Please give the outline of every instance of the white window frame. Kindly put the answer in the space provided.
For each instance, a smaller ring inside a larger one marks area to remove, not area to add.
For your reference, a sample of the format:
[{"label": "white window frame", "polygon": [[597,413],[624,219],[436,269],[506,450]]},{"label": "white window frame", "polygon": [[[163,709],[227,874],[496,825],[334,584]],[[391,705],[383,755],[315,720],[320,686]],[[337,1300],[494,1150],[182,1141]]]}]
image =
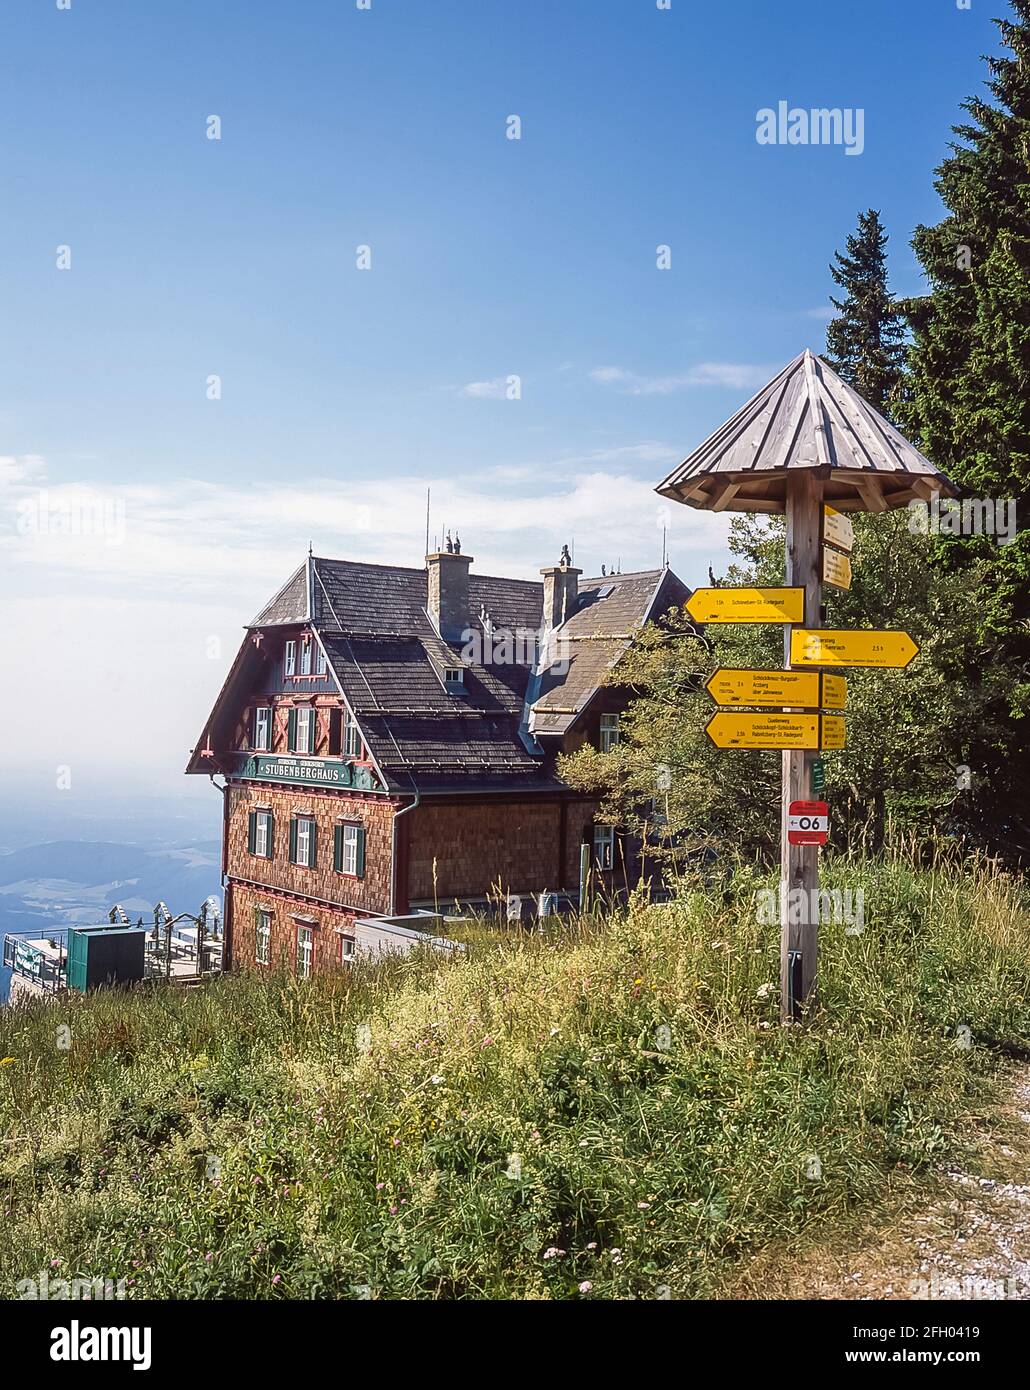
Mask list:
[{"label": "white window frame", "polygon": [[356,877],[357,873],[357,857],[359,838],[362,827],[355,823],[344,823],[342,827],[341,848],[341,867],[340,872]]},{"label": "white window frame", "polygon": [[310,753],[314,750],[314,739],[316,726],[315,711],[312,706],[297,706],[296,738],[297,752]]},{"label": "white window frame", "polygon": [[[257,706],[254,712],[253,744],[256,751],[271,751],[272,745],[272,732],[273,726],[271,706]],[[265,736],[263,742],[261,737],[262,729]],[[261,716],[266,716],[265,720]]]},{"label": "white window frame", "polygon": [[362,745],[361,735],[356,721],[349,708],[345,707],[344,712],[343,743],[343,753],[345,757],[360,758]]},{"label": "white window frame", "polygon": [[271,812],[258,810],[255,814],[254,852],[257,857],[269,858],[269,833],[271,817]]},{"label": "white window frame", "polygon": [[455,666],[444,668],[444,679],[445,685],[450,684],[464,684],[464,667]]},{"label": "white window frame", "polygon": [[615,827],[610,825],[595,825],[593,832],[593,844],[595,866],[602,871],[608,871],[615,868]]},{"label": "white window frame", "polygon": [[619,713],[602,713],[600,717],[600,752],[609,752],[619,745],[621,738],[621,722]]},{"label": "white window frame", "polygon": [[295,640],[289,640],[285,642],[284,655],[284,675],[288,678],[296,675],[297,667],[297,644]]},{"label": "white window frame", "polygon": [[257,963],[261,965],[269,965],[271,958],[271,927],[273,914],[269,909],[257,908],[258,920],[255,925],[255,958]]},{"label": "white window frame", "polygon": [[311,640],[301,641],[299,674],[307,676],[312,675],[312,649],[314,644]]},{"label": "white window frame", "polygon": [[314,931],[311,927],[298,924],[297,929],[297,976],[301,979],[310,978],[312,971],[314,951]]},{"label": "white window frame", "polygon": [[296,864],[305,867],[310,867],[310,857],[311,837],[315,827],[315,822],[312,817],[303,815],[296,818],[297,829],[296,836]]},{"label": "white window frame", "polygon": [[315,669],[317,674],[321,676],[327,674],[327,660],[325,651],[319,644],[316,649]]},{"label": "white window frame", "polygon": [[341,964],[348,964],[355,958],[356,952],[356,944],[355,939],[352,935],[342,934],[340,940],[340,958]]}]

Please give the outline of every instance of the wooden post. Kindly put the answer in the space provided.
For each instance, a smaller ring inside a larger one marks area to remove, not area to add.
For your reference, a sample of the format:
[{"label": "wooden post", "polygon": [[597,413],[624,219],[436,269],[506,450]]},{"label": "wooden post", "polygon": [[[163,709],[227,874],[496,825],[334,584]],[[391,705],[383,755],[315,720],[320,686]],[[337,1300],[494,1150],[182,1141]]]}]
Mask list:
[{"label": "wooden post", "polygon": [[[818,935],[818,847],[788,844],[787,821],[790,802],[811,799],[811,767],[819,752],[792,750],[782,753],[780,910],[781,916],[781,1022],[800,1022],[805,1008],[814,1003],[817,973]],[[805,590],[805,627],[821,627],[820,537],[823,484],[810,469],[787,475],[786,524],[786,584]],[[790,890],[804,889],[805,911],[791,910]],[[784,668],[790,669],[791,625],[784,625]]]}]

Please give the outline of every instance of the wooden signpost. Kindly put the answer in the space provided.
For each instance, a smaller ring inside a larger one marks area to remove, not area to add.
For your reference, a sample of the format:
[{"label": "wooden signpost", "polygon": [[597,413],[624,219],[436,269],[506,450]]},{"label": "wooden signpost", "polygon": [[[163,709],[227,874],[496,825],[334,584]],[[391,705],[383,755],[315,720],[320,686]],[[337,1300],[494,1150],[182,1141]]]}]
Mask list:
[{"label": "wooden signpost", "polygon": [[838,715],[824,715],[817,712],[776,712],[750,713],[720,710],[711,717],[704,730],[712,742],[718,748],[748,748],[772,750],[794,749],[811,750],[838,749],[844,745],[844,718]]},{"label": "wooden signpost", "polygon": [[801,588],[775,588],[701,588],[694,590],[686,605],[686,611],[694,621],[702,624],[723,623],[761,623],[804,622],[804,595]]},{"label": "wooden signpost", "polygon": [[[781,916],[780,1007],[783,1022],[801,1022],[815,999],[818,946],[818,852],[826,833],[827,807],[822,801],[816,813],[813,790],[822,792],[825,776],[820,751],[844,747],[844,717],[824,710],[844,709],[846,682],[814,667],[906,667],[919,650],[907,633],[822,630],[822,583],[845,589],[850,586],[854,528],[846,511],[882,512],[937,491],[954,497],[958,490],[821,359],[805,350],[657,486],[660,494],[694,507],[760,513],[783,512],[786,518],[786,587],[778,589],[698,589],[686,607],[697,623],[780,622],[784,633],[783,672],[719,669],[706,684],[715,702],[732,707],[715,713],[705,729],[712,741],[725,748],[777,748],[782,750],[780,907]],[[793,907],[800,897],[810,909],[799,915]],[[818,831],[799,822],[818,818]]]},{"label": "wooden signpost", "polygon": [[796,708],[842,710],[845,706],[847,683],[845,678],[824,671],[808,672],[782,670],[718,668],[706,683],[706,689],[718,706],[784,707],[789,705]]},{"label": "wooden signpost", "polygon": [[907,632],[899,631],[793,629],[787,658],[793,665],[806,666],[861,667],[902,669],[908,666],[920,649]]}]

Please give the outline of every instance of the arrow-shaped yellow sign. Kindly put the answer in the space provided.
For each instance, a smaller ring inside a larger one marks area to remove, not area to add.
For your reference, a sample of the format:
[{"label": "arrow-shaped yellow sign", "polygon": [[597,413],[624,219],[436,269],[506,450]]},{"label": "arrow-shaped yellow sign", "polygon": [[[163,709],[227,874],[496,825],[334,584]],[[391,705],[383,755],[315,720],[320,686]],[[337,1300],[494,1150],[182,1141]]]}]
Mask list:
[{"label": "arrow-shaped yellow sign", "polygon": [[799,587],[755,588],[720,588],[706,587],[695,590],[686,604],[686,610],[693,620],[700,623],[804,623],[804,590]]},{"label": "arrow-shaped yellow sign", "polygon": [[791,632],[790,665],[806,666],[905,668],[918,653],[919,647],[905,631],[835,630],[823,629],[817,630],[795,629]]},{"label": "arrow-shaped yellow sign", "polygon": [[742,713],[734,711],[717,711],[708,722],[705,731],[715,746],[723,749],[740,748],[775,750],[793,749],[808,750],[844,747],[844,720],[842,716],[813,713]]},{"label": "arrow-shaped yellow sign", "polygon": [[844,677],[822,672],[718,668],[708,680],[706,688],[716,704],[727,706],[768,706],[781,709],[786,706],[803,709],[844,709],[847,685]]}]

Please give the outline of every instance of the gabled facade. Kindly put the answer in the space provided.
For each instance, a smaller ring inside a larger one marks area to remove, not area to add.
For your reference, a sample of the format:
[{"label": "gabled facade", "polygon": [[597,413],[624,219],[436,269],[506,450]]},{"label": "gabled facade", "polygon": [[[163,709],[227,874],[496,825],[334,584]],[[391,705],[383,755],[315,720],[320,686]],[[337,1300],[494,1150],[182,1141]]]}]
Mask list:
[{"label": "gabled facade", "polygon": [[256,967],[284,964],[302,975],[348,963],[356,918],[485,903],[501,895],[576,894],[582,843],[593,845],[596,874],[619,884],[634,871],[610,827],[595,825],[596,803],[567,787],[556,774],[556,756],[589,741],[605,748],[615,742],[626,695],[602,682],[641,624],[685,603],[690,593],[668,569],[584,580],[568,560],[542,571],[542,583],[474,575],[471,558],[452,548],[429,555],[423,570],[309,557],[251,624],[186,771],[225,777],[223,855],[227,962]]}]

